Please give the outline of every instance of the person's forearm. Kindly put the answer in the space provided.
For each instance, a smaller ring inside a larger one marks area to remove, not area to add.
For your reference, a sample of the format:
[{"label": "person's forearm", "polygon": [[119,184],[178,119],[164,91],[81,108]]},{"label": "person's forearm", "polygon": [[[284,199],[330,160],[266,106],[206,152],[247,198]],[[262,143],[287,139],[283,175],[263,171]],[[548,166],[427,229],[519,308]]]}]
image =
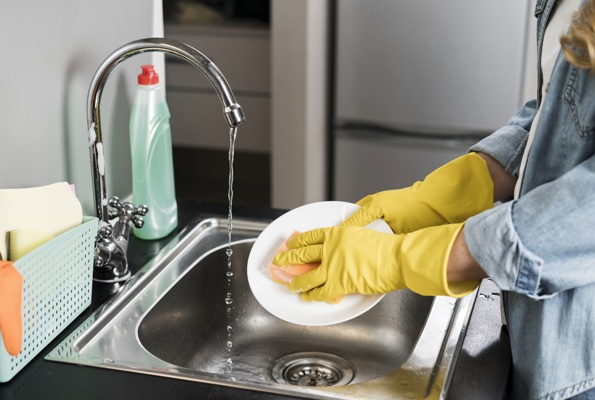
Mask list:
[{"label": "person's forearm", "polygon": [[500,201],[509,197],[513,194],[516,183],[516,178],[509,174],[497,160],[487,154],[478,152],[478,156],[485,160],[487,164],[489,172],[492,178],[494,185],[494,202]]},{"label": "person's forearm", "polygon": [[455,240],[450,253],[447,266],[447,281],[451,283],[482,279],[487,277],[486,273],[481,268],[469,252],[465,239],[464,230],[461,230]]},{"label": "person's forearm", "polygon": [[[451,249],[448,261],[447,270],[447,278],[448,282],[459,282],[486,278],[487,276],[475,260],[470,253],[465,240],[464,230],[461,230],[458,235]],[[513,194],[516,182],[516,178],[509,174],[497,160],[490,156],[484,153],[476,153],[487,162],[488,169],[494,183],[494,202],[505,199]]]}]

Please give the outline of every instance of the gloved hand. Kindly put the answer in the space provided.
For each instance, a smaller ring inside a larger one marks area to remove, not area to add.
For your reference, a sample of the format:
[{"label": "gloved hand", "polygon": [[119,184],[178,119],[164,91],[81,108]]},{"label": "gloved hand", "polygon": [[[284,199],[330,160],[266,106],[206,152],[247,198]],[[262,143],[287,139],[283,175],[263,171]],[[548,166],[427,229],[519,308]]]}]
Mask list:
[{"label": "gloved hand", "polygon": [[300,292],[303,299],[310,301],[328,301],[339,296],[352,293],[377,294],[408,288],[421,295],[462,297],[472,292],[478,285],[480,281],[471,281],[449,284],[446,277],[446,267],[452,244],[465,223],[426,228],[407,234],[388,234],[360,227],[340,227],[322,228],[305,232],[288,241],[288,251],[278,253],[272,261],[278,265],[289,265],[313,262],[322,262],[318,268],[295,278],[289,283],[289,291]]},{"label": "gloved hand", "polygon": [[356,203],[362,207],[340,225],[343,226],[364,226],[376,219],[383,219],[395,233],[408,233],[422,228],[444,224],[461,222],[493,206],[493,182],[485,161],[475,153],[469,153],[446,164],[428,175],[422,182],[418,182],[407,188],[380,192],[366,197]]},{"label": "gloved hand", "polygon": [[11,262],[0,261],[0,329],[7,352],[13,356],[17,356],[21,349],[22,341],[22,318],[21,314],[22,292],[22,285],[23,279],[20,273],[16,269]]}]

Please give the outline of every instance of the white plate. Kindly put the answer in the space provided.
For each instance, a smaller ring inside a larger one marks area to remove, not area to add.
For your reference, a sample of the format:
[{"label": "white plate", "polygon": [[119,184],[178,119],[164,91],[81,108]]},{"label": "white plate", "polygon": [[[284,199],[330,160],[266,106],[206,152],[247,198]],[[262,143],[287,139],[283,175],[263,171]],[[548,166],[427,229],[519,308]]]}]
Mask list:
[{"label": "white plate", "polygon": [[[296,230],[302,232],[317,228],[338,225],[357,210],[359,206],[351,203],[335,201],[308,204],[289,211],[274,221],[264,229],[254,244],[248,259],[247,274],[250,287],[258,302],[269,312],[279,318],[291,323],[309,326],[319,326],[335,324],[349,320],[358,316],[370,309],[380,301],[384,295],[372,295],[352,294],[348,295],[338,304],[332,304],[324,302],[309,302],[302,300],[298,294],[291,293],[285,285],[273,281],[268,274],[268,266],[278,250],[291,234]],[[376,220],[366,227],[383,232],[392,233],[390,228],[383,220]]]}]

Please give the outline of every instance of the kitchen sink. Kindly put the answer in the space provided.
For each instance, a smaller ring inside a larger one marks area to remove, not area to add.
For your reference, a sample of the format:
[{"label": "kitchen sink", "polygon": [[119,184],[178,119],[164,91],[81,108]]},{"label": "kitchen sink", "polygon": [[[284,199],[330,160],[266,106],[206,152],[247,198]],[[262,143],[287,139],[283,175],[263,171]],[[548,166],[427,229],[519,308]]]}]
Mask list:
[{"label": "kitchen sink", "polygon": [[475,295],[458,300],[444,297],[425,297],[406,290],[389,293],[371,310],[349,321],[329,326],[302,326],[286,322],[268,313],[255,299],[249,287],[246,272],[247,259],[254,241],[270,221],[234,219],[232,238],[233,255],[229,266],[227,218],[207,218],[194,221],[145,266],[109,301],[101,307],[45,358],[49,360],[143,373],[307,398],[350,399],[416,399],[445,397]]}]

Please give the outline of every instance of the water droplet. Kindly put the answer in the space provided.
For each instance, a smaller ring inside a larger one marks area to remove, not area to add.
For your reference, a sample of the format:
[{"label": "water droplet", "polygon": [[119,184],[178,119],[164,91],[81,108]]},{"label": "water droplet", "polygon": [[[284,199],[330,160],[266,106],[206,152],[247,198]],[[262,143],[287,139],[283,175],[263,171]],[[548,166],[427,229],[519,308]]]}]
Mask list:
[{"label": "water droplet", "polygon": [[228,365],[232,365],[233,363],[232,359],[230,357],[229,359],[228,357],[227,362]]},{"label": "water droplet", "polygon": [[[233,303],[233,299],[231,297],[227,297],[226,299],[225,297],[225,302],[228,306],[229,305]],[[228,309],[228,313],[229,312],[232,310]]]},{"label": "water droplet", "polygon": [[229,277],[233,276],[233,272],[229,271],[225,274]]},{"label": "water droplet", "polygon": [[227,313],[231,313],[231,308],[227,308]]},{"label": "water droplet", "polygon": [[231,341],[227,341],[227,348],[230,349],[232,348],[233,344]]},{"label": "water droplet", "polygon": [[231,248],[227,248],[226,253],[227,256],[230,257],[231,257],[233,253],[233,249],[230,247]]},{"label": "water droplet", "polygon": [[227,326],[227,331],[231,333],[231,332],[233,329],[233,327],[231,326]]}]

